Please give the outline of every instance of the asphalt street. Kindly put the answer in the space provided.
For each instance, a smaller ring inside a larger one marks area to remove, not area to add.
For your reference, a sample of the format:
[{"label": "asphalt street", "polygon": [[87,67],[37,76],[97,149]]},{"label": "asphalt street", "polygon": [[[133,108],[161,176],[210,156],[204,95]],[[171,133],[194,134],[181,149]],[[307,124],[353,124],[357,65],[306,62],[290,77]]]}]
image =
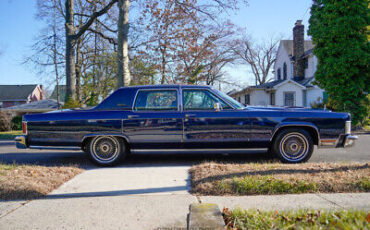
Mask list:
[{"label": "asphalt street", "polygon": [[[250,151],[246,150],[237,152],[229,153],[227,151],[216,154],[188,153],[176,153],[166,154],[158,152],[154,153],[143,153],[130,155],[122,164],[123,166],[139,164],[172,165],[190,165],[205,161],[240,162],[263,162],[267,160],[275,160],[263,151]],[[26,150],[16,149],[13,140],[0,140],[0,162],[8,164],[14,163],[23,164],[35,164],[51,166],[54,165],[63,165],[76,164],[83,168],[87,169],[96,167],[90,162],[85,154],[81,151],[51,150],[42,150],[28,149]],[[370,135],[359,135],[359,139],[353,147],[349,148],[316,148],[312,157],[308,162],[366,162],[370,161]]]}]

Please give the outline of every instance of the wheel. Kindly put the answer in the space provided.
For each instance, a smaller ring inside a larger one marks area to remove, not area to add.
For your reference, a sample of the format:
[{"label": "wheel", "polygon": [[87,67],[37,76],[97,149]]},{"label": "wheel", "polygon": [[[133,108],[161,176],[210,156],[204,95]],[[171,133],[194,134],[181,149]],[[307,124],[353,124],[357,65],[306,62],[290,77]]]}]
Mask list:
[{"label": "wheel", "polygon": [[127,150],[125,143],[119,138],[112,136],[98,136],[93,138],[89,144],[87,144],[87,151],[90,158],[94,163],[103,166],[110,166],[115,165],[125,158]]},{"label": "wheel", "polygon": [[292,128],[290,129],[285,129],[280,132],[275,139],[273,145],[273,149],[272,147],[274,153],[282,162],[287,163],[298,163],[305,162],[311,158],[313,152],[314,146],[312,137],[304,129]]}]

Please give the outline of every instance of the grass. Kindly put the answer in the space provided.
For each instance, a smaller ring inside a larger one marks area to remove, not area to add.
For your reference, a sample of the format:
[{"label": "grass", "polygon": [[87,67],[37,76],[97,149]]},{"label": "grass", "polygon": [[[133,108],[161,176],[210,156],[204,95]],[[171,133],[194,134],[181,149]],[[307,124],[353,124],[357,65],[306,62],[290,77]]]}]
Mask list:
[{"label": "grass", "polygon": [[22,130],[14,130],[12,131],[0,132],[0,139],[14,139],[16,136],[21,135],[22,135]]},{"label": "grass", "polygon": [[33,165],[1,164],[0,162],[0,200],[8,200],[25,199],[25,200],[38,198],[44,196],[81,172],[83,170],[74,166],[65,166],[49,167]]},{"label": "grass", "polygon": [[354,210],[330,210],[326,211],[320,210],[309,210],[287,211],[283,212],[271,211],[247,210],[236,209],[231,211],[224,209],[223,214],[226,225],[228,230],[249,229],[370,229],[370,215],[364,211]]},{"label": "grass", "polygon": [[283,194],[315,193],[362,192],[370,192],[370,165],[367,163],[349,163],[345,164],[327,163],[310,163],[289,165],[277,163],[264,163],[228,164],[209,162],[193,166],[190,170],[191,175],[192,193],[204,195],[260,195]]}]

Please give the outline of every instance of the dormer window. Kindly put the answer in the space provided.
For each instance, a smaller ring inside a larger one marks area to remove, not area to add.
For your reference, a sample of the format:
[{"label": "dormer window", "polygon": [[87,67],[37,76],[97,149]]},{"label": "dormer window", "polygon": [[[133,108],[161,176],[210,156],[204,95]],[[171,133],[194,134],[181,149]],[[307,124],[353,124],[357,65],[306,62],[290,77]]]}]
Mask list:
[{"label": "dormer window", "polygon": [[277,73],[278,80],[281,80],[281,68],[278,68]]},{"label": "dormer window", "polygon": [[284,61],[283,68],[283,77],[285,81],[287,78],[287,65]]}]

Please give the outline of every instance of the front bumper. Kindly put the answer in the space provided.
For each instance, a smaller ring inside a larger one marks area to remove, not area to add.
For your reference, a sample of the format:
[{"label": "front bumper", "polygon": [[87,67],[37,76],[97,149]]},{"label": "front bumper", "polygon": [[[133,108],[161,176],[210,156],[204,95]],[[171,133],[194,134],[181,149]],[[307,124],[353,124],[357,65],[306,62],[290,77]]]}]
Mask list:
[{"label": "front bumper", "polygon": [[20,135],[22,136],[16,136],[14,140],[15,140],[16,146],[19,149],[26,149],[27,147],[27,145],[26,140],[27,140],[25,135]]},{"label": "front bumper", "polygon": [[352,147],[355,143],[355,142],[358,138],[358,136],[346,135],[348,136],[345,136],[343,143],[343,147]]},{"label": "front bumper", "polygon": [[339,138],[335,139],[326,139],[320,140],[319,145],[320,148],[343,148],[352,147],[355,143],[355,142],[358,138],[357,136],[353,136],[349,134],[344,134],[346,135],[341,135]]}]

